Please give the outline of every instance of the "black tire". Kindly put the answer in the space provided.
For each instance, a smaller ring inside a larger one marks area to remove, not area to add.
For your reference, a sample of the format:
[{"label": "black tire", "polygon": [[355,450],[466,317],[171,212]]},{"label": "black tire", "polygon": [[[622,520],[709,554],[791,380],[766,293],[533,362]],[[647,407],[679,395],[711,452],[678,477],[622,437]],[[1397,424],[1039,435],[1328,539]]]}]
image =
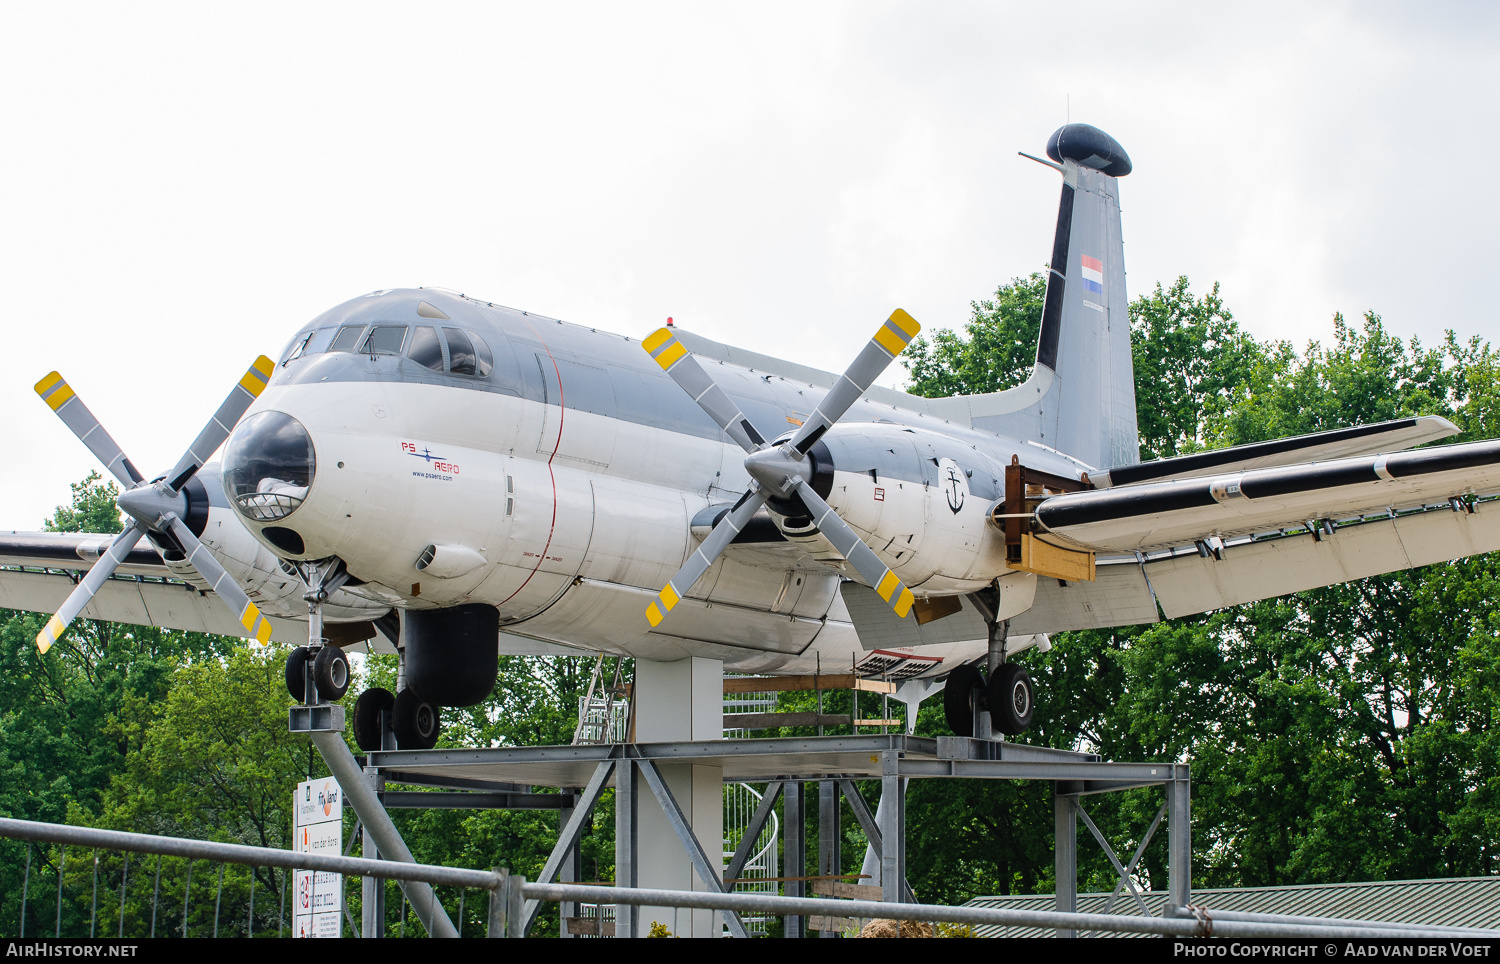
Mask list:
[{"label": "black tire", "polygon": [[392,725],[399,749],[430,749],[435,746],[441,728],[439,707],[422,699],[412,689],[408,688],[396,695],[393,706]]},{"label": "black tire", "polygon": [[305,667],[308,656],[308,649],[304,647],[296,647],[288,656],[286,664],[286,685],[291,696],[300,703],[305,702]]},{"label": "black tire", "polygon": [[1030,676],[1021,665],[1013,663],[1004,663],[992,675],[987,687],[986,696],[993,727],[1003,734],[1014,735],[1024,732],[1031,723],[1035,707],[1035,692]]},{"label": "black tire", "polygon": [[340,700],[347,692],[351,679],[351,671],[347,657],[341,648],[331,645],[323,645],[314,659],[314,680],[319,694],[322,698],[332,701]]},{"label": "black tire", "polygon": [[356,743],[362,750],[369,752],[383,749],[383,735],[380,728],[380,713],[393,709],[395,701],[394,695],[382,688],[370,688],[361,693],[355,702],[353,714],[353,727]]},{"label": "black tire", "polygon": [[973,736],[973,713],[971,699],[976,690],[982,692],[984,681],[977,667],[973,665],[963,665],[952,671],[947,679],[944,691],[944,706],[947,723],[955,734],[961,736]]}]

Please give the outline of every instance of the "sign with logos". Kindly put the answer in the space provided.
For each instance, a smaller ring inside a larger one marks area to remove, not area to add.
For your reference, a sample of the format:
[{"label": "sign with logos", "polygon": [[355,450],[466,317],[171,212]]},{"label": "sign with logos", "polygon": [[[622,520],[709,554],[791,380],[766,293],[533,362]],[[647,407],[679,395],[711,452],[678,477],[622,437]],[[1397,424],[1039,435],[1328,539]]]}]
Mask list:
[{"label": "sign with logos", "polygon": [[[294,852],[338,856],[342,854],[342,791],[336,779],[328,777],[299,784],[294,795]],[[294,877],[293,938],[325,937],[336,938],[341,936],[341,917],[343,902],[343,874],[320,871],[295,870]]]}]

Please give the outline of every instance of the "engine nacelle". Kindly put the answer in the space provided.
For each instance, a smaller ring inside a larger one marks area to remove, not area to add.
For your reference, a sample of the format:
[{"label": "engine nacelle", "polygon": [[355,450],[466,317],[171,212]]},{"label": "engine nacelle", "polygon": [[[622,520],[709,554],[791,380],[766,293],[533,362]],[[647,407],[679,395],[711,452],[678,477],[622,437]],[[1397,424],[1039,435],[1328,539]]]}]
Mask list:
[{"label": "engine nacelle", "polygon": [[494,686],[498,672],[499,612],[494,606],[469,604],[445,609],[403,612],[401,642],[405,652],[406,683],[425,701],[445,706],[471,706],[488,697]]},{"label": "engine nacelle", "polygon": [[[1003,495],[1003,467],[988,456],[948,436],[888,423],[839,424],[828,431],[810,453],[815,463],[814,488],[863,539],[909,588],[919,593],[948,594],[977,591],[1008,571],[1003,536],[987,523],[988,509]],[[784,534],[823,562],[837,565],[841,557],[805,516],[793,514],[786,503],[773,502],[769,505]]]}]

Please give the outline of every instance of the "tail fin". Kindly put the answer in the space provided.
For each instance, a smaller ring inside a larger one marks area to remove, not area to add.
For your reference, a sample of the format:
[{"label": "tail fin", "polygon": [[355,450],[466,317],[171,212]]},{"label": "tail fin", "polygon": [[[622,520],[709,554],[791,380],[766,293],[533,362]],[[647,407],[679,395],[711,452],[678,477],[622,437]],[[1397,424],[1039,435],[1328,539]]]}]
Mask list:
[{"label": "tail fin", "polygon": [[1095,468],[1137,463],[1139,445],[1117,179],[1131,172],[1129,157],[1113,138],[1090,125],[1070,124],[1053,133],[1046,152],[1064,179],[1035,367],[1024,385],[998,393],[943,400],[939,406],[983,429],[1010,436],[1035,440]]}]

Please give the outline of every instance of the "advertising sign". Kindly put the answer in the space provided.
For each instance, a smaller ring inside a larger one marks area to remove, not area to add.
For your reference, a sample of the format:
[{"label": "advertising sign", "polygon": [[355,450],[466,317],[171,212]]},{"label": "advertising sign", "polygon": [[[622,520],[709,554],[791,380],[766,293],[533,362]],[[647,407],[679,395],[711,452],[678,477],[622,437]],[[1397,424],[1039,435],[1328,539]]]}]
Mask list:
[{"label": "advertising sign", "polygon": [[[342,793],[337,781],[329,777],[298,784],[294,798],[294,852],[335,856],[342,855]],[[343,900],[343,879],[341,874],[322,871],[295,870],[294,877],[293,937],[339,937],[341,933],[341,915]]]}]

